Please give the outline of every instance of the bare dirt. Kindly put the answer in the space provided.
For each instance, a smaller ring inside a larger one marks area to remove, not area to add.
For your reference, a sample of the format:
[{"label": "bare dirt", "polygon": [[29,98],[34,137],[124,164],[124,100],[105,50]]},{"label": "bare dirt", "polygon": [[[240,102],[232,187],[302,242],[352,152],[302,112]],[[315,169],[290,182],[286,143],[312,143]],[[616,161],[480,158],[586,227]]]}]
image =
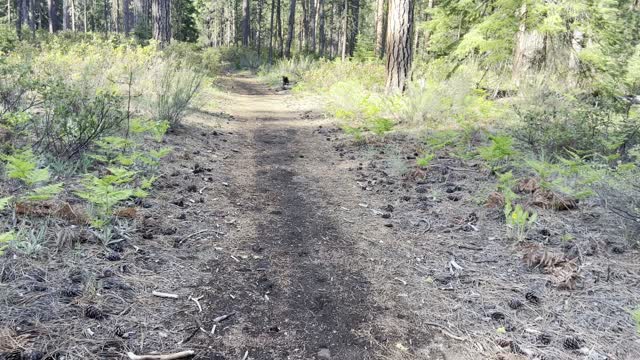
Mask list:
[{"label": "bare dirt", "polygon": [[[438,157],[426,172],[413,172],[419,142],[399,135],[357,146],[322,115],[315,99],[297,97],[261,84],[251,76],[236,75],[219,79],[216,91],[206,94],[205,103],[165,140],[175,150],[163,167],[152,197],[136,205],[136,220],[122,223],[123,240],[105,249],[82,228],[63,224],[51,229],[46,251],[34,258],[9,253],[0,259],[0,355],[6,359],[125,359],[127,353],[195,351],[194,359],[340,359],[640,359],[640,346],[630,311],[640,304],[638,251],[626,245],[617,223],[599,207],[585,203],[576,211],[537,210],[541,217],[525,243],[518,244],[507,238],[500,210],[484,206],[496,180],[478,164],[446,156]],[[152,291],[176,294],[178,299],[154,297]]]}]

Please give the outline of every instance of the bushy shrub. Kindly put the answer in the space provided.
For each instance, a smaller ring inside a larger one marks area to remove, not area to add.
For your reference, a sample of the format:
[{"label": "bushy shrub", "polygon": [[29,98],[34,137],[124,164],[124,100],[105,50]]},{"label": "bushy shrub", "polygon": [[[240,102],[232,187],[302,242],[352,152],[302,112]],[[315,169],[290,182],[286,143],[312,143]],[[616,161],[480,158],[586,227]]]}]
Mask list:
[{"label": "bushy shrub", "polygon": [[159,121],[167,121],[171,127],[179,126],[189,106],[197,94],[201,86],[203,79],[203,73],[195,71],[191,66],[179,66],[175,63],[171,61],[166,61],[161,64],[156,65],[155,69],[157,78],[155,80],[153,97],[151,100],[151,109],[155,119]]},{"label": "bushy shrub", "polygon": [[49,84],[43,91],[43,115],[34,118],[33,127],[37,148],[62,158],[72,158],[87,150],[93,142],[103,137],[114,133],[121,129],[128,116],[123,99],[115,89],[98,89],[95,93],[82,91],[83,83],[70,85],[61,81]]}]

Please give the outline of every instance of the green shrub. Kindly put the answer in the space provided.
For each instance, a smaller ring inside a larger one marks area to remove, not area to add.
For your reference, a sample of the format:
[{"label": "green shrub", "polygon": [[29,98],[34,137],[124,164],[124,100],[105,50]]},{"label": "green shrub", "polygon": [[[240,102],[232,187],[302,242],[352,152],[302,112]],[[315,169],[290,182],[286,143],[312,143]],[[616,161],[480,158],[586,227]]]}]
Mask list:
[{"label": "green shrub", "polygon": [[128,119],[128,115],[122,97],[116,89],[99,89],[95,92],[82,90],[83,83],[69,84],[59,81],[50,84],[43,92],[43,115],[34,118],[33,128],[36,139],[36,147],[43,152],[47,152],[61,158],[73,158],[88,150],[94,141],[122,130],[124,122]]},{"label": "green shrub", "polygon": [[511,137],[504,135],[493,135],[489,137],[491,144],[487,146],[479,148],[478,151],[480,157],[488,163],[492,171],[495,172],[506,165],[508,161],[512,159],[516,154],[516,152],[513,148],[513,140]]},{"label": "green shrub", "polygon": [[203,74],[187,66],[180,67],[175,63],[169,61],[162,64],[157,65],[158,69],[157,78],[155,82],[155,92],[154,96],[151,100],[151,109],[155,119],[159,121],[167,121],[171,127],[179,126],[189,106],[197,94],[203,81]]}]

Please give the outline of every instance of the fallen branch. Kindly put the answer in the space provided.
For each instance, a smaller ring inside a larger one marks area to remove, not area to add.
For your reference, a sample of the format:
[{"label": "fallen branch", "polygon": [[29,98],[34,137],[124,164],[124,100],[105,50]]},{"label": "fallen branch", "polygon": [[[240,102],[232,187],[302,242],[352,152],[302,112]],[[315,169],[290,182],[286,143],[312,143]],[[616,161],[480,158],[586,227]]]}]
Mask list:
[{"label": "fallen branch", "polygon": [[153,295],[157,297],[165,298],[178,299],[179,297],[179,295],[175,294],[153,291],[152,294]]},{"label": "fallen branch", "polygon": [[195,355],[195,352],[191,350],[179,352],[177,353],[160,355],[162,354],[137,355],[131,352],[128,352],[127,355],[131,360],[169,360],[180,359]]}]

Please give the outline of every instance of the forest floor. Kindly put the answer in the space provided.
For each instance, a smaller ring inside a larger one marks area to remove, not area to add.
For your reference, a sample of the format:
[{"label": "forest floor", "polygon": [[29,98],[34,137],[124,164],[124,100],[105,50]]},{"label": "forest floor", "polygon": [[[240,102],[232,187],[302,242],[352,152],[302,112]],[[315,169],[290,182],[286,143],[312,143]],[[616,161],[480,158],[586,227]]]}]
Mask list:
[{"label": "forest floor", "polygon": [[[126,358],[124,353],[168,353],[192,349],[196,359],[341,359],[639,359],[640,347],[628,310],[640,304],[638,252],[624,244],[608,216],[597,206],[562,212],[539,209],[542,219],[525,245],[505,239],[501,210],[484,206],[496,184],[479,165],[452,158],[438,158],[428,173],[405,171],[415,161],[416,142],[399,135],[355,146],[318,107],[318,102],[262,85],[252,76],[236,74],[217,80],[218,91],[182,127],[167,136],[166,142],[174,148],[151,197],[139,205],[129,236],[106,251],[79,232],[72,248],[52,250],[38,261],[11,255],[0,263],[0,337],[7,349],[19,349],[36,359],[40,350],[52,358],[81,359]],[[177,299],[154,296],[153,291],[178,295]]]}]

